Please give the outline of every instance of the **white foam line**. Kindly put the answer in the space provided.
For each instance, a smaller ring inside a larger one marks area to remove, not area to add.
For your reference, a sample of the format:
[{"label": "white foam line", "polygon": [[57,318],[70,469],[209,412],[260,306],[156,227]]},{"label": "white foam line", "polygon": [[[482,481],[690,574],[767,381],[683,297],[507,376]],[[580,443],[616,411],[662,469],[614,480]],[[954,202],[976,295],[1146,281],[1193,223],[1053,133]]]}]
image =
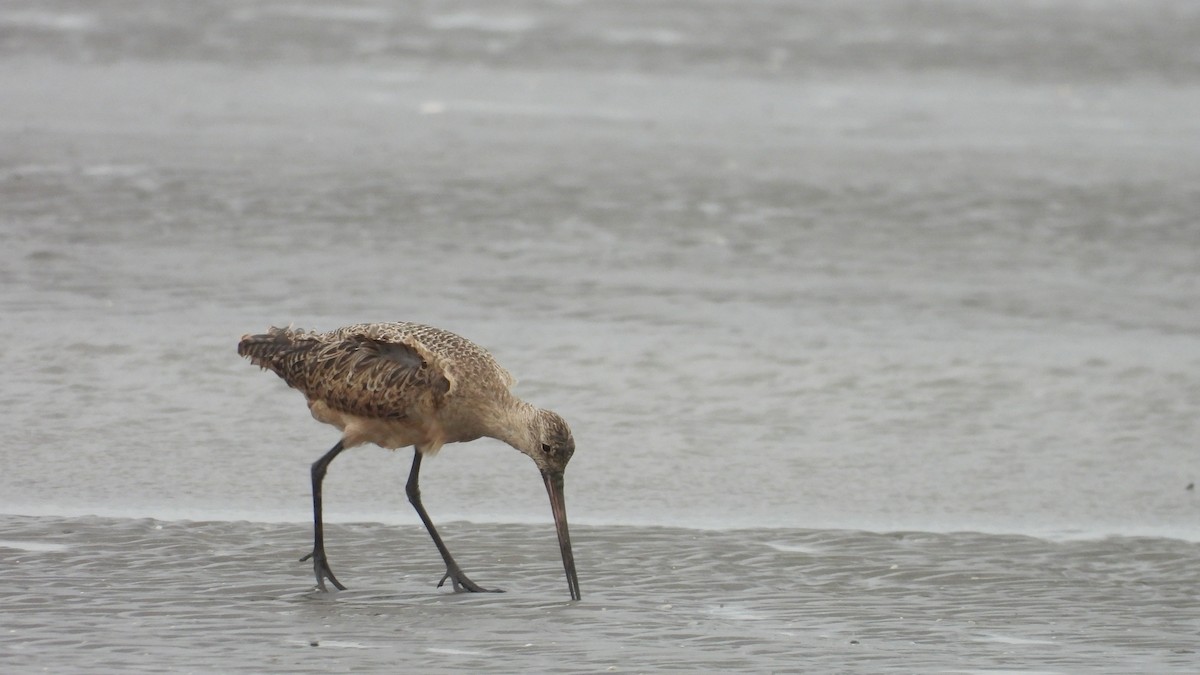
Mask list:
[{"label": "white foam line", "polygon": [[[1170,539],[1200,544],[1200,530],[1191,527],[1098,525],[1092,529],[1060,530],[1036,528],[974,527],[915,521],[911,523],[834,522],[817,521],[789,526],[772,523],[758,523],[751,519],[718,520],[686,518],[591,517],[581,514],[571,518],[572,525],[599,527],[677,528],[705,532],[737,531],[746,529],[864,532],[878,534],[906,532],[952,535],[977,534],[1003,536],[1024,536],[1057,543],[1103,540],[1114,537],[1140,537]],[[106,506],[93,508],[0,503],[0,515],[35,517],[92,517],[137,519],[146,518],[164,521],[203,521],[273,523],[311,523],[311,513],[304,505],[286,509],[275,507],[258,509],[178,508],[150,505],[143,508]],[[499,515],[448,511],[439,517],[438,523],[466,522],[475,524],[528,525],[552,525],[547,508],[545,516]],[[327,523],[377,523],[390,526],[421,525],[414,512],[403,510],[399,512],[362,511],[326,516]],[[777,540],[763,544],[784,552],[809,552],[804,547]]]},{"label": "white foam line", "polygon": [[460,649],[444,648],[431,647],[426,649],[427,652],[436,654],[453,655],[482,656],[482,652],[464,650]]},{"label": "white foam line", "polygon": [[34,552],[49,552],[65,550],[69,547],[64,544],[57,543],[30,541],[0,540],[0,548],[6,548]]},{"label": "white foam line", "polygon": [[1058,644],[1052,640],[1026,638],[994,634],[989,634],[973,639],[978,642],[989,642],[1014,645],[1049,645]]},{"label": "white foam line", "polygon": [[639,116],[626,112],[613,110],[585,109],[517,104],[481,100],[459,99],[423,101],[417,108],[424,114],[460,113],[579,119],[594,119],[617,122],[628,122],[641,120]]}]

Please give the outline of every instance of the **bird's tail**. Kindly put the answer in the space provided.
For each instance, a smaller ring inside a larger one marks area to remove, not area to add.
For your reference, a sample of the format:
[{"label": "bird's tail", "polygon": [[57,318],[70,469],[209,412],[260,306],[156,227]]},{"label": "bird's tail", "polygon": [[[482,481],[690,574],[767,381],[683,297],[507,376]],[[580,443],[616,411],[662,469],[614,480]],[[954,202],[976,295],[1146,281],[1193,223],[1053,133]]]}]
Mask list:
[{"label": "bird's tail", "polygon": [[243,335],[238,345],[238,355],[249,358],[252,363],[264,369],[271,370],[294,386],[293,380],[302,376],[303,370],[300,366],[305,353],[313,347],[313,341],[307,338],[311,335],[300,329],[271,327],[267,333]]}]

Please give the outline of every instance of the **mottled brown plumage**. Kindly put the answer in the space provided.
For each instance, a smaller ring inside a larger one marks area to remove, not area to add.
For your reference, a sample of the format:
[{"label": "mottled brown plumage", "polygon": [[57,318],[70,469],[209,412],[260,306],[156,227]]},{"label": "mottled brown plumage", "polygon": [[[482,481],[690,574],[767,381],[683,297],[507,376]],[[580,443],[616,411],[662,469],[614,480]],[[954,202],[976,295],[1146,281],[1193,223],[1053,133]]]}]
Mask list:
[{"label": "mottled brown plumage", "polygon": [[484,436],[500,439],[532,458],[542,472],[552,504],[572,597],[580,596],[567,531],[562,491],[564,469],[574,452],[574,439],[565,421],[555,413],[532,406],[510,393],[516,380],[483,348],[453,333],[421,324],[397,322],[354,325],[323,333],[275,327],[263,334],[242,336],[237,353],[272,371],[305,395],[313,418],[343,430],[342,440],[313,466],[314,516],[316,535],[313,557],[318,585],[323,589],[325,577],[342,589],[328,568],[323,551],[319,488],[329,462],[342,450],[369,442],[392,449],[414,445],[414,459],[407,492],[447,563],[447,576],[457,590],[484,590],[471,583],[453,561],[420,503],[417,479],[422,455],[434,453],[446,443],[469,441]]},{"label": "mottled brown plumage", "polygon": [[240,353],[256,364],[273,371],[312,401],[321,401],[341,412],[372,418],[402,419],[424,406],[436,409],[442,407],[450,385],[443,366],[410,335],[397,330],[383,331],[381,325],[363,325],[322,334],[273,327],[265,336],[250,336],[242,340]]}]

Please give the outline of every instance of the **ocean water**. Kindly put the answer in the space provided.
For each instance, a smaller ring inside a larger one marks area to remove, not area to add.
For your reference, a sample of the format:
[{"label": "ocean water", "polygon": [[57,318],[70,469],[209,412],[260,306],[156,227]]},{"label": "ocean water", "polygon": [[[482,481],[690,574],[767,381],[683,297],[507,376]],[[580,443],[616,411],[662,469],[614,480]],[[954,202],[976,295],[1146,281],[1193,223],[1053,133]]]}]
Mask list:
[{"label": "ocean water", "polygon": [[[7,671],[409,671],[1192,672],[1200,668],[1200,497],[1200,180],[1200,18],[1190,2],[653,2],[383,3],[8,2],[0,11],[0,420],[7,423],[0,477],[0,667]],[[416,320],[454,330],[488,348],[519,378],[517,394],[568,419],[578,442],[566,486],[584,600],[569,604],[544,491],[530,461],[494,440],[448,447],[423,466],[423,500],[469,574],[508,593],[461,597],[436,588],[439,561],[403,494],[409,454],[360,447],[338,458],[325,481],[331,561],[348,592],[313,594],[310,567],[295,561],[310,542],[309,466],[338,436],[310,419],[300,395],[236,357],[237,338],[276,324],[319,329],[372,320]]]}]

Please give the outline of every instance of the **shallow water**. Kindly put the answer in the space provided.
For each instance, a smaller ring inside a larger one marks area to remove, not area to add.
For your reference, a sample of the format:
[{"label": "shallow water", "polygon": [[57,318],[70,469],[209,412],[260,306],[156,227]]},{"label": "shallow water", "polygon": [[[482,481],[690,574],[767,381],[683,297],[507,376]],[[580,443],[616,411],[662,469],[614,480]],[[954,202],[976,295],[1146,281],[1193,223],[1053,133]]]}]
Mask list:
[{"label": "shallow water", "polygon": [[[632,14],[625,3],[278,4],[125,2],[10,2],[0,9],[0,421],[7,430],[0,484],[6,559],[27,579],[1,611],[26,626],[4,637],[0,665],[31,671],[42,657],[61,669],[187,669],[270,670],[329,669],[388,669],[402,654],[419,653],[414,669],[552,670],[564,663],[537,633],[562,624],[580,669],[1112,672],[1194,670],[1197,559],[1200,396],[1200,38],[1192,2],[812,3],[655,2]],[[281,382],[236,358],[237,337],[276,324],[322,329],[368,320],[418,320],[455,330],[489,348],[520,380],[519,395],[564,414],[579,443],[566,480],[585,601],[568,607],[542,486],[527,459],[496,441],[449,447],[423,466],[423,498],[437,523],[453,523],[470,571],[511,589],[504,596],[458,598],[432,590],[436,560],[402,492],[410,458],[364,447],[339,457],[326,480],[326,515],[340,527],[333,561],[352,591],[330,599],[311,595],[299,554],[309,526],[309,464],[337,440]],[[122,622],[104,620],[103,574],[121,577]],[[464,608],[478,609],[476,645],[453,638]],[[219,579],[193,561],[219,551]],[[98,603],[79,614],[63,598]]]},{"label": "shallow water", "polygon": [[306,525],[90,518],[59,519],[6,516],[0,523],[0,558],[6,570],[4,661],[17,670],[91,666],[104,670],[176,670],[214,672],[324,672],[347,669],[459,672],[465,670],[631,672],[657,671],[862,672],[1182,672],[1195,668],[1199,619],[1195,611],[1198,546],[1169,539],[1123,538],[1055,543],[1018,535],[898,533],[776,529],[711,531],[619,526],[577,528],[576,539],[585,601],[569,602],[551,527],[453,523],[444,528],[459,560],[479,584],[504,587],[503,594],[455,594],[433,588],[442,570],[421,527],[344,524],[329,529],[331,561],[348,590],[333,593],[305,592],[312,566],[295,561],[309,539]]}]

